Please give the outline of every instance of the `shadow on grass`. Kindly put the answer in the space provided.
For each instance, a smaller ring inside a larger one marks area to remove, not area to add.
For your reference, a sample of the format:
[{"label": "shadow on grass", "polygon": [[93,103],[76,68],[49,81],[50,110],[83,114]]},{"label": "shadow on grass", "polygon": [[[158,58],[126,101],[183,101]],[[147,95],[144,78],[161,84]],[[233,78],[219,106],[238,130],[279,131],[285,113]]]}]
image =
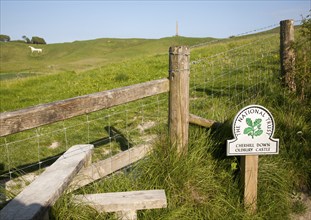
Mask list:
[{"label": "shadow on grass", "polygon": [[259,84],[251,85],[245,85],[241,84],[233,85],[229,88],[227,88],[224,86],[219,87],[215,86],[212,86],[208,88],[204,88],[197,86],[195,90],[196,92],[205,93],[205,95],[212,96],[215,98],[227,97],[231,97],[237,94],[242,94],[243,92],[243,96],[247,96],[250,92],[252,96],[254,92],[258,93],[260,91],[265,89],[266,83],[257,83]]},{"label": "shadow on grass", "polygon": [[[45,168],[53,164],[59,157],[63,155],[64,152],[63,152],[56,155],[44,158],[38,164],[38,162],[26,164],[16,167],[13,169],[9,171],[10,170],[4,170],[4,165],[0,163],[0,171],[1,171],[0,175],[2,175],[6,173],[9,173],[5,176],[0,176],[0,180],[4,180],[7,181],[11,178],[16,178],[22,175],[23,175],[37,171],[40,169]],[[115,128],[111,126],[106,126],[105,129],[109,135],[110,136],[106,137],[88,143],[94,145],[94,149],[108,144],[113,141],[117,142],[119,145],[122,151],[123,151],[127,150],[133,146],[120,131]]]},{"label": "shadow on grass", "polygon": [[226,141],[232,139],[233,139],[232,129],[232,125],[231,121],[228,120],[223,123],[215,123],[211,128],[211,135],[210,137],[213,143],[214,143],[212,148],[211,149],[211,154],[215,160],[222,160],[226,158],[227,158],[226,151]]},{"label": "shadow on grass", "polygon": [[13,79],[24,78],[33,76],[37,76],[39,74],[35,73],[4,73],[0,74],[0,81],[9,80]]}]

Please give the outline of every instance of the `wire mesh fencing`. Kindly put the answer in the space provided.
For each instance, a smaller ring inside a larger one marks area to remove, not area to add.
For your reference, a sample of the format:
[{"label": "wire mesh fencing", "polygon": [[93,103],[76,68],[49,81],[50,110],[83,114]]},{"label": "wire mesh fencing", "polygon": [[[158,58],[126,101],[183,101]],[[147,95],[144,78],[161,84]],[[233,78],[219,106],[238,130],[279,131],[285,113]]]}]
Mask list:
[{"label": "wire mesh fencing", "polygon": [[[0,181],[3,185],[0,194],[6,188],[15,195],[24,187],[21,186],[29,183],[48,166],[54,162],[68,149],[72,146],[78,144],[94,144],[94,149],[91,162],[95,162],[109,158],[123,151],[126,151],[139,144],[149,143],[155,141],[156,137],[160,135],[164,132],[167,125],[167,114],[168,110],[167,97],[165,93],[122,105],[69,119],[7,136],[0,139],[0,160],[1,164],[0,175]],[[30,174],[31,179],[27,179],[27,174]],[[129,157],[129,161],[133,160]],[[8,190],[6,194],[8,197]]]},{"label": "wire mesh fencing", "polygon": [[[247,38],[241,37],[230,42],[230,40],[216,42],[205,47],[195,50],[196,55],[191,62],[190,99],[190,112],[204,117],[218,121],[223,121],[234,111],[247,104],[259,104],[267,91],[273,89],[273,84],[278,80],[279,74],[279,36],[274,33],[262,35],[256,35]],[[218,51],[215,53],[214,47],[218,47]]]}]

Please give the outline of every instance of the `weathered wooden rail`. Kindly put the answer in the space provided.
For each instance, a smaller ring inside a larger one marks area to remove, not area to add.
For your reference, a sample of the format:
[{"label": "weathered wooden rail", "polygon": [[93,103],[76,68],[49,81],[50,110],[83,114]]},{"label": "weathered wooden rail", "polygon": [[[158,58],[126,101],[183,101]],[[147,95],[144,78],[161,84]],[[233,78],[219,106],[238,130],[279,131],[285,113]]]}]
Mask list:
[{"label": "weathered wooden rail", "polygon": [[69,191],[72,191],[82,187],[102,178],[111,174],[119,170],[132,164],[145,157],[151,151],[152,147],[152,142],[149,142],[135,146],[125,151],[119,153],[111,157],[104,160],[99,161],[88,166],[80,170],[80,171],[73,180],[70,185]]},{"label": "weathered wooden rail", "polygon": [[50,206],[52,206],[66,189],[72,180],[82,167],[87,164],[90,164],[91,158],[91,152],[94,145],[76,145],[72,147],[55,162],[49,167],[35,180],[18,195],[5,206],[0,212],[0,220],[13,220],[22,219],[26,220],[39,219],[43,219],[43,216],[46,216],[46,212]]},{"label": "weathered wooden rail", "polygon": [[169,79],[161,79],[148,82],[111,90],[96,93],[54,102],[11,112],[0,113],[0,123],[1,127],[0,132],[0,137],[45,125],[60,121],[84,114],[93,112],[134,101],[140,99],[164,93],[169,91]]}]

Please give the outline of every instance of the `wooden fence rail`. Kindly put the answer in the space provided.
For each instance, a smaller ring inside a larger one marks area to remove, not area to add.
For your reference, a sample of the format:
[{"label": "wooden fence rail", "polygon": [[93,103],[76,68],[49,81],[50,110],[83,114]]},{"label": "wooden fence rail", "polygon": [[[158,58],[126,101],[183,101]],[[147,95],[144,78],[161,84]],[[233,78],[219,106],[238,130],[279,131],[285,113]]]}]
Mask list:
[{"label": "wooden fence rail", "polygon": [[0,113],[0,137],[45,125],[77,116],[82,115],[104,109],[123,104],[147,97],[167,92],[169,91],[169,79],[161,79],[115,89],[77,97],[69,99],[36,106],[11,112]]},{"label": "wooden fence rail", "polygon": [[49,207],[54,204],[61,195],[67,188],[70,183],[75,176],[84,165],[88,165],[91,161],[91,153],[94,145],[86,144],[88,145],[76,145],[67,150],[55,163],[46,169],[43,173],[12,200],[0,211],[0,220],[25,220],[44,219],[44,216],[49,217],[45,214]]}]

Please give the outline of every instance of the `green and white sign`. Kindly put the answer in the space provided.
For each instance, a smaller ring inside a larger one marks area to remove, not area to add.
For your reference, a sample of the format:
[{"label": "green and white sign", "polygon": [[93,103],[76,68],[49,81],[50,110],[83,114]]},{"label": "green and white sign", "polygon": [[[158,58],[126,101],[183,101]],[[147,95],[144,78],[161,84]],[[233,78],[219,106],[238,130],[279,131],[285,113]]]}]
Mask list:
[{"label": "green and white sign", "polygon": [[244,108],[238,112],[234,119],[232,127],[234,138],[233,140],[227,140],[227,156],[250,155],[258,155],[279,154],[279,140],[273,138],[275,127],[274,120],[271,113],[267,109],[262,106],[258,105],[251,105]]}]

